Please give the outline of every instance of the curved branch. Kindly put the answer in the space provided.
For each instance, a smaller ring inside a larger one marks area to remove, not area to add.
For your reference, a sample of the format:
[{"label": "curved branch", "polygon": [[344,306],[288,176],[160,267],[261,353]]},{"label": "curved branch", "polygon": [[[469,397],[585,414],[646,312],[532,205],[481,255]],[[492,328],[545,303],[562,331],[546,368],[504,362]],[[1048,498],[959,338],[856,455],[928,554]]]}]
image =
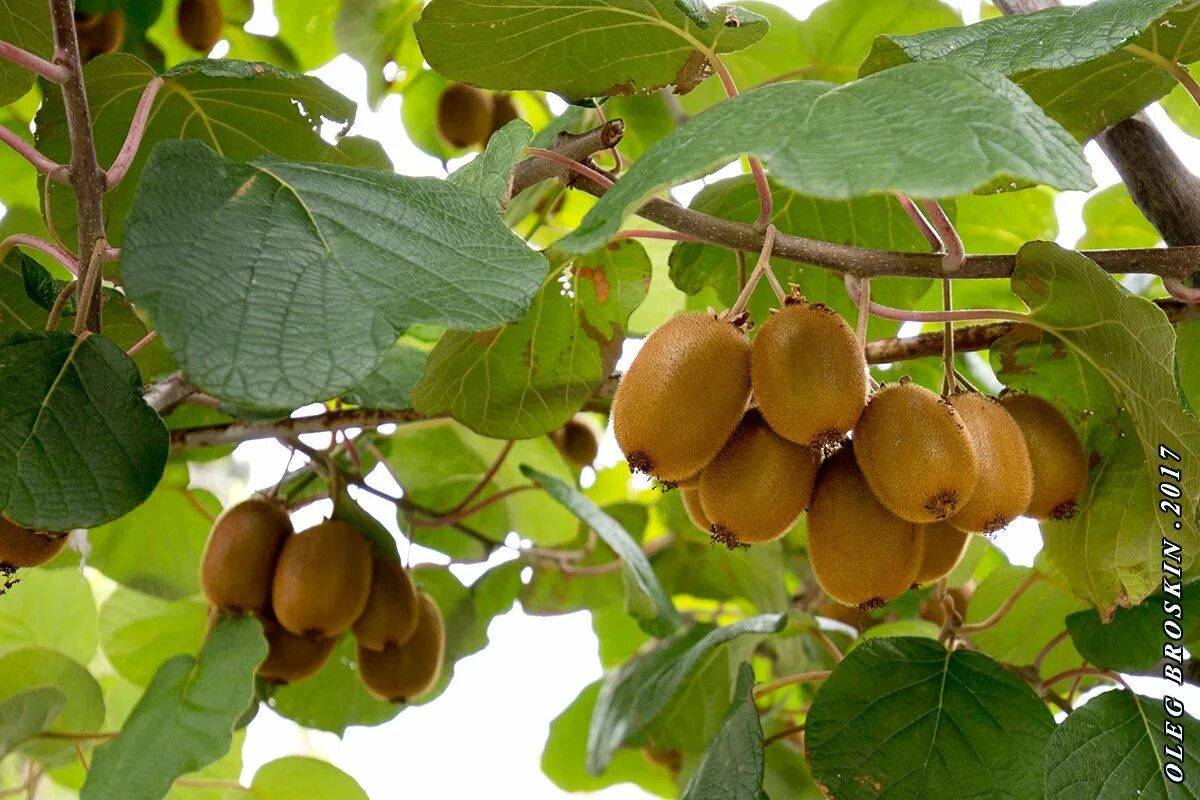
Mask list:
[{"label": "curved branch", "polygon": [[144,134],[154,100],[165,82],[161,76],[151,81],[145,88],[137,106],[125,140],[120,151],[110,167],[105,173],[105,188],[111,189],[118,185],[125,176],[137,153]]},{"label": "curved branch", "polygon": [[4,258],[12,248],[20,246],[27,247],[44,253],[59,262],[70,272],[77,275],[80,268],[74,257],[59,246],[32,235],[26,234],[13,234],[0,241],[0,259]]},{"label": "curved branch", "polygon": [[31,71],[40,76],[54,83],[63,83],[68,79],[69,73],[65,67],[54,63],[5,41],[0,40],[0,58],[11,62]]},{"label": "curved branch", "polygon": [[11,130],[0,124],[0,142],[7,145],[19,155],[27,161],[40,173],[59,183],[67,183],[61,172],[61,166],[37,150],[33,145]]}]

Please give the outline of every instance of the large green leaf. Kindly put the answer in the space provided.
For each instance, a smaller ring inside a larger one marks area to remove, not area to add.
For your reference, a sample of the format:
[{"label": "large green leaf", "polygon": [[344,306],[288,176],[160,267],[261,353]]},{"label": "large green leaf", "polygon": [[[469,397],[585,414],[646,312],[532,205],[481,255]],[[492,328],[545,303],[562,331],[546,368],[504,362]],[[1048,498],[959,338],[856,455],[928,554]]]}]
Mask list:
[{"label": "large green leaf", "polygon": [[159,416],[142,400],[140,375],[133,361],[105,336],[93,335],[77,339],[69,333],[15,333],[0,343],[0,462],[0,509],[6,517],[29,527],[56,530],[97,525],[119,517],[140,504],[157,484],[165,465],[169,443],[166,429]]},{"label": "large green leaf", "polygon": [[104,654],[117,672],[130,681],[140,686],[148,685],[162,664],[173,656],[198,653],[204,641],[208,620],[208,609],[201,599],[191,598],[170,602],[133,590],[121,587],[106,599],[100,610],[99,629]]},{"label": "large green leaf", "polygon": [[448,182],[466,191],[471,191],[499,205],[508,195],[514,167],[533,138],[533,130],[529,123],[518,119],[510,122],[503,128],[492,135],[487,144],[486,150],[467,164],[457,170],[447,178]]},{"label": "large green leaf", "polygon": [[81,663],[90,662],[97,648],[97,610],[91,587],[79,569],[68,568],[50,570],[44,569],[32,570],[22,575],[19,583],[0,597],[0,654],[26,647],[44,647],[54,649]]},{"label": "large green leaf", "polygon": [[1042,796],[1042,756],[1055,724],[1049,710],[1024,681],[983,654],[969,650],[947,651],[940,643],[924,638],[871,639],[851,651],[819,689],[806,721],[806,748],[816,781],[840,800],[874,799],[883,795],[900,800],[956,800],[985,797],[991,800],[1039,800]]},{"label": "large green leaf", "polygon": [[368,800],[367,794],[353,778],[330,763],[315,758],[292,756],[271,761],[259,768],[251,782],[249,794],[256,800]]},{"label": "large green leaf", "polygon": [[354,388],[342,396],[347,402],[367,407],[405,409],[411,408],[410,392],[424,373],[428,352],[402,339],[385,352],[377,367]]},{"label": "large green leaf", "polygon": [[324,400],[353,387],[374,370],[402,327],[422,323],[478,329],[519,318],[526,310],[546,271],[546,261],[506,229],[488,201],[435,179],[401,177],[379,171],[261,159],[242,165],[226,160],[198,142],[163,143],[147,164],[128,223],[121,273],[127,293],[144,308],[192,381],[226,401],[253,407],[274,408]]},{"label": "large green leaf", "polygon": [[588,734],[588,771],[595,775],[603,773],[611,762],[614,754],[624,743],[637,736],[668,706],[698,665],[717,648],[745,635],[763,635],[780,632],[786,623],[787,615],[760,615],[720,627],[696,626],[670,639],[655,649],[628,663],[607,677],[598,698]]},{"label": "large green leaf", "polygon": [[221,619],[212,630],[198,657],[179,655],[163,664],[129,717],[119,735],[96,749],[88,776],[80,795],[82,800],[109,800],[117,796],[129,800],[158,800],[166,794],[177,777],[199,769],[223,756],[230,748],[234,723],[245,713],[254,695],[254,673],[268,652],[260,623],[252,617],[242,616]]},{"label": "large green leaf", "polygon": [[15,331],[43,330],[49,314],[28,296],[25,287],[23,264],[33,260],[15,248],[0,261],[0,336],[5,336]]},{"label": "large green leaf", "polygon": [[[0,0],[0,39],[46,59],[51,58],[53,49],[50,28],[50,21],[47,4],[41,0]],[[0,105],[6,105],[22,97],[34,84],[36,75],[25,68],[5,59],[0,59]]]},{"label": "large green leaf", "polygon": [[[707,12],[708,25],[701,29],[671,0],[583,0],[566,15],[560,2],[541,0],[516,8],[507,0],[432,0],[414,27],[425,58],[434,69],[448,78],[498,90],[533,89],[555,92],[571,100],[595,96],[648,92],[669,86],[684,94],[709,75],[708,64],[718,54],[743,49],[757,42],[768,30],[766,19],[730,5]],[[595,53],[614,53],[614,57],[596,58]]]},{"label": "large green leaf", "polygon": [[1083,208],[1083,220],[1087,230],[1075,245],[1079,250],[1092,249],[1146,248],[1155,246],[1162,241],[1162,237],[1132,200],[1124,184],[1115,184],[1088,198]]},{"label": "large green leaf", "polygon": [[[0,700],[5,700],[31,689],[48,686],[58,689],[67,697],[61,712],[47,728],[54,732],[82,732],[99,730],[105,719],[105,703],[99,684],[83,665],[55,650],[43,648],[25,648],[0,657]],[[74,757],[74,748],[72,742],[61,740],[31,740],[17,746],[21,751],[33,757],[55,761]]]},{"label": "large green leaf", "polygon": [[1101,668],[1127,673],[1147,672],[1153,669],[1163,657],[1164,636],[1162,630],[1165,617],[1164,602],[1178,604],[1182,610],[1181,625],[1184,631],[1184,642],[1188,641],[1200,632],[1200,582],[1194,581],[1182,586],[1182,597],[1168,597],[1160,592],[1131,608],[1117,608],[1111,621],[1104,623],[1095,609],[1082,610],[1068,616],[1066,620],[1071,638],[1079,652],[1089,663]]},{"label": "large green leaf", "polygon": [[0,703],[0,759],[18,744],[32,736],[48,729],[64,708],[67,698],[62,690],[53,686],[41,686],[12,695]]},{"label": "large green leaf", "polygon": [[949,64],[933,63],[905,65],[840,86],[814,81],[796,81],[758,88],[697,115],[651,148],[593,208],[578,229],[559,244],[573,252],[586,252],[603,244],[618,229],[621,219],[662,188],[706,174],[744,153],[760,156],[767,162],[774,180],[800,193],[828,199],[846,199],[884,192],[938,198],[1028,183],[1044,183],[1058,188],[1089,189],[1094,185],[1080,146],[1012,83],[992,73]]},{"label": "large green leaf", "polygon": [[[1163,800],[1195,800],[1198,796],[1194,776],[1200,772],[1200,726],[1188,713],[1168,721],[1183,727],[1183,744],[1165,737],[1161,723],[1164,719],[1161,702],[1123,691],[1110,691],[1093,698],[1070,714],[1052,735],[1045,751],[1045,795],[1054,800],[1126,800],[1132,798]],[[1163,746],[1182,746],[1186,758],[1182,766],[1188,777],[1182,785],[1171,782],[1164,775]]]},{"label": "large green leaf", "polygon": [[758,711],[753,698],[754,673],[749,664],[743,663],[739,668],[733,700],[722,723],[721,728],[706,750],[683,792],[682,800],[759,800],[763,799],[764,754],[763,733]]},{"label": "large green leaf", "polygon": [[481,435],[503,438],[528,438],[560,428],[610,375],[620,353],[628,318],[645,298],[652,265],[640,243],[623,240],[586,255],[566,260],[551,270],[527,315],[520,322],[479,332],[449,331],[441,338],[429,356],[424,378],[411,390],[414,407],[427,415],[448,414]]}]

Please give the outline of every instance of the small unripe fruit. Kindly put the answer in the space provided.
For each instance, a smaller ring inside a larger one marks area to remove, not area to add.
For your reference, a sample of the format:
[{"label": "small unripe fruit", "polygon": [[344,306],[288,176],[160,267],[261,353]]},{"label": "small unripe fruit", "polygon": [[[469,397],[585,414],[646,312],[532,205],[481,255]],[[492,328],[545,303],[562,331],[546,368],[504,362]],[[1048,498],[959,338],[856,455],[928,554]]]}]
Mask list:
[{"label": "small unripe fruit", "polygon": [[50,561],[64,549],[69,537],[67,533],[52,533],[35,531],[16,524],[0,516],[0,575],[8,575],[20,568],[28,568],[40,566]]},{"label": "small unripe fruit", "polygon": [[289,537],[278,559],[273,585],[272,598],[274,612],[281,625],[292,633],[305,636],[336,637],[349,628],[362,613],[368,600],[371,584],[372,556],[369,544],[353,527],[341,521],[331,520]]},{"label": "small unripe fruit", "polygon": [[273,578],[280,553],[293,530],[289,517],[281,504],[265,498],[257,497],[237,504],[224,511],[214,524],[204,551],[200,574],[201,587],[210,604],[220,609],[234,613],[261,612],[270,607]]},{"label": "small unripe fruit", "polygon": [[912,586],[923,558],[922,526],[897,517],[880,503],[870,489],[856,462],[852,448],[848,446],[827,460],[821,469],[808,517],[807,532],[807,549],[814,575],[823,590],[840,604],[874,609],[902,594]]},{"label": "small unripe fruit", "polygon": [[126,31],[126,19],[121,8],[107,12],[94,14],[76,12],[75,17],[78,41],[81,57],[86,62],[100,55],[116,52],[123,45]]},{"label": "small unripe fruit", "polygon": [[275,621],[263,619],[263,626],[269,649],[267,657],[257,670],[259,676],[272,683],[285,684],[305,680],[318,672],[328,659],[336,643],[336,638],[298,636],[287,631]]},{"label": "small unripe fruit", "polygon": [[680,494],[684,508],[689,518],[696,527],[710,534],[712,522],[705,515],[699,497],[699,486],[687,488],[680,488]]},{"label": "small unripe fruit", "polygon": [[510,94],[498,94],[493,96],[493,114],[491,128],[492,135],[509,123],[520,118],[519,111]]},{"label": "small unripe fruit", "polygon": [[910,522],[927,523],[951,517],[968,501],[977,483],[980,465],[971,437],[955,409],[941,397],[914,383],[902,382],[883,387],[873,396],[854,430],[854,451],[860,468],[875,496],[892,513]]},{"label": "small unripe fruit", "polygon": [[971,535],[954,527],[949,523],[944,521],[927,525],[924,530],[924,556],[916,578],[916,583],[926,583],[938,580],[947,575],[957,567],[965,554]]},{"label": "small unripe fruit", "polygon": [[638,355],[622,379],[614,399],[612,416],[615,435],[632,469],[652,476],[670,485],[694,476],[716,456],[742,419],[750,394],[750,343],[736,326],[703,313],[687,313],[667,321],[648,336]]},{"label": "small unripe fruit", "polygon": [[[923,601],[918,609],[920,617],[939,626],[944,626],[946,617],[944,604],[937,599],[936,595],[932,594]],[[956,614],[960,617],[965,619],[967,606],[975,587],[974,582],[970,580],[958,587],[952,587],[947,590],[947,595],[953,599]]]},{"label": "small unripe fruit", "polygon": [[589,414],[582,413],[574,415],[564,426],[550,433],[550,438],[566,461],[578,468],[592,465],[598,455],[600,440],[603,434],[595,420]]},{"label": "small unripe fruit", "polygon": [[493,102],[490,95],[475,87],[458,82],[447,87],[439,98],[437,124],[439,133],[454,148],[468,148],[486,144],[491,129],[493,116]]},{"label": "small unripe fruit", "polygon": [[404,645],[391,645],[382,651],[374,651],[359,646],[358,651],[358,664],[360,676],[367,689],[382,700],[398,703],[413,700],[428,692],[438,680],[444,659],[445,631],[440,610],[427,594],[420,592],[418,602],[420,610],[417,628],[411,639]]},{"label": "small unripe fruit", "polygon": [[1082,445],[1068,421],[1052,404],[1037,396],[1010,392],[1001,396],[1000,403],[1021,429],[1027,445],[1033,472],[1033,493],[1026,515],[1042,520],[1065,520],[1073,518],[1086,486],[1088,466]]},{"label": "small unripe fruit", "polygon": [[768,542],[783,536],[810,503],[819,463],[811,450],[777,435],[754,409],[746,413],[743,420],[725,446],[701,474],[699,496],[704,517],[710,521],[714,541],[733,547]]},{"label": "small unripe fruit", "polygon": [[854,333],[838,313],[822,305],[814,305],[802,300],[790,299],[783,309],[772,315],[756,336],[752,349],[752,384],[755,399],[764,418],[774,431],[788,440],[807,446],[818,452],[838,443],[855,425],[867,404],[868,388],[866,361]]},{"label": "small unripe fruit", "polygon": [[177,29],[180,37],[190,48],[207,53],[220,41],[223,22],[220,0],[181,0],[177,13]]},{"label": "small unripe fruit", "polygon": [[961,505],[950,523],[959,529],[975,533],[992,533],[1003,528],[1027,510],[1032,496],[1032,467],[1022,431],[1008,412],[992,398],[974,393],[958,393],[950,401],[970,433],[979,460],[978,481],[968,501]]},{"label": "small unripe fruit", "polygon": [[416,630],[418,619],[417,590],[408,573],[398,559],[390,557],[375,556],[369,599],[363,613],[355,622],[352,629],[359,645],[372,650],[384,650],[387,646],[404,644],[410,639]]}]

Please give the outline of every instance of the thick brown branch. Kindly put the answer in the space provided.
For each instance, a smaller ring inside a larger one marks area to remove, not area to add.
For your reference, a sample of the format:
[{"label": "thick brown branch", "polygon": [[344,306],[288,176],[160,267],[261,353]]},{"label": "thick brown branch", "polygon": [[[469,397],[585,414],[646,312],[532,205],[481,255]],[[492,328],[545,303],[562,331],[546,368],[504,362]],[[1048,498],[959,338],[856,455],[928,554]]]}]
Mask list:
[{"label": "thick brown branch", "polygon": [[[563,131],[557,134],[548,149],[575,161],[583,162],[593,154],[615,147],[622,140],[625,125],[621,119],[615,119],[582,134],[574,134]],[[539,158],[531,158],[522,162],[514,169],[510,196],[515,196],[541,181],[554,178],[559,179],[568,177],[569,171],[567,167]]]}]

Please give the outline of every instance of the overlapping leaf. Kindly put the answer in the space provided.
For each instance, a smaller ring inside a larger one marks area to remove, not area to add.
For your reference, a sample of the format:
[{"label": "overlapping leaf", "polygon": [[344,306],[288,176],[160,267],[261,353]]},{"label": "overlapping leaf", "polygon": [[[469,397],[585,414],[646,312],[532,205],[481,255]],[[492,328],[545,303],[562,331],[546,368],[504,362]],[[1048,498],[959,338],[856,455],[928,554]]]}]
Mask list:
[{"label": "overlapping leaf", "polygon": [[63,691],[53,686],[41,686],[12,695],[0,703],[0,757],[4,756],[24,740],[47,729],[62,711],[67,699]]},{"label": "overlapping leaf", "polygon": [[754,673],[749,664],[743,663],[739,669],[733,698],[719,732],[712,740],[688,782],[682,795],[683,800],[763,800],[764,753],[763,733],[758,711],[753,698]]},{"label": "overlapping leaf", "polygon": [[[53,49],[50,30],[50,21],[46,3],[39,0],[0,0],[0,39],[46,59],[51,57]],[[19,99],[33,86],[36,75],[22,66],[4,59],[0,59],[0,105],[5,105]]]},{"label": "overlapping leaf", "polygon": [[1147,672],[1153,669],[1163,657],[1163,625],[1166,615],[1163,602],[1178,604],[1182,618],[1180,622],[1186,643],[1200,633],[1200,583],[1193,581],[1182,587],[1181,597],[1168,597],[1161,593],[1152,595],[1140,604],[1131,608],[1116,608],[1112,620],[1105,624],[1095,609],[1082,610],[1067,616],[1066,623],[1074,645],[1089,663],[1098,667],[1126,673]]}]

